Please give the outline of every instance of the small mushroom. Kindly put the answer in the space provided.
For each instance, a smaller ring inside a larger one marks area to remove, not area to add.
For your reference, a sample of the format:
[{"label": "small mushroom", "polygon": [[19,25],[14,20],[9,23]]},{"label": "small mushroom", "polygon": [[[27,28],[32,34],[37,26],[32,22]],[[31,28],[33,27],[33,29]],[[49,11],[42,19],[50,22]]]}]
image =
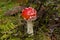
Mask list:
[{"label": "small mushroom", "polygon": [[27,33],[33,35],[34,34],[33,31],[33,25],[32,21],[36,20],[37,18],[37,12],[34,8],[30,7],[23,9],[22,12],[22,16],[25,21],[26,19],[27,25]]}]

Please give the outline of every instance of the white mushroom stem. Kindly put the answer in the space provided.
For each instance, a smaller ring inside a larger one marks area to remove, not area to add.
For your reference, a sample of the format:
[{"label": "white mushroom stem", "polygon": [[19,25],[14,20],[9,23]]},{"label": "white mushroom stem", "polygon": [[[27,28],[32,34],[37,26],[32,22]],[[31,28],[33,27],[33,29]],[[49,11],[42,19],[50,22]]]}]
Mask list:
[{"label": "white mushroom stem", "polygon": [[27,33],[33,35],[33,25],[32,21],[27,21]]}]

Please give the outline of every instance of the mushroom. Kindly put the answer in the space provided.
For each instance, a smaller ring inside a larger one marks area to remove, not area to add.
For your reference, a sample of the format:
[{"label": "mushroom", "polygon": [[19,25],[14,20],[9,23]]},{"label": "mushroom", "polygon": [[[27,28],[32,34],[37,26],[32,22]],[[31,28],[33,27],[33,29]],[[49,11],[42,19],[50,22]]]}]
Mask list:
[{"label": "mushroom", "polygon": [[27,22],[27,33],[33,35],[34,34],[33,31],[33,22],[32,21],[36,20],[37,16],[37,12],[34,8],[30,7],[26,8],[22,10],[22,15],[23,19]]}]

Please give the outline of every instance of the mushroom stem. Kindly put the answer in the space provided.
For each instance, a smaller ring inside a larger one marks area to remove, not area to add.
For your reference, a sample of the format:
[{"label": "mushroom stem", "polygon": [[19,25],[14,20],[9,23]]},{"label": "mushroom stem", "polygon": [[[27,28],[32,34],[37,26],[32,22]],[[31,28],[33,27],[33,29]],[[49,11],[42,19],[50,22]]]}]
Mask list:
[{"label": "mushroom stem", "polygon": [[27,33],[33,35],[33,25],[32,21],[27,21]]}]

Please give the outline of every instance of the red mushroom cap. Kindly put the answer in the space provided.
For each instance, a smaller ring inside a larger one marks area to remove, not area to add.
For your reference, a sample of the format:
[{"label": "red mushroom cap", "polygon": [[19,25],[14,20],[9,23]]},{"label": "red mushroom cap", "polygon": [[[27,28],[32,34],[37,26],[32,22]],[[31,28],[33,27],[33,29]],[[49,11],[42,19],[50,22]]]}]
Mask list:
[{"label": "red mushroom cap", "polygon": [[26,20],[31,20],[29,21],[34,20],[37,18],[37,12],[34,8],[30,7],[28,8],[26,8],[22,10],[22,17]]}]

